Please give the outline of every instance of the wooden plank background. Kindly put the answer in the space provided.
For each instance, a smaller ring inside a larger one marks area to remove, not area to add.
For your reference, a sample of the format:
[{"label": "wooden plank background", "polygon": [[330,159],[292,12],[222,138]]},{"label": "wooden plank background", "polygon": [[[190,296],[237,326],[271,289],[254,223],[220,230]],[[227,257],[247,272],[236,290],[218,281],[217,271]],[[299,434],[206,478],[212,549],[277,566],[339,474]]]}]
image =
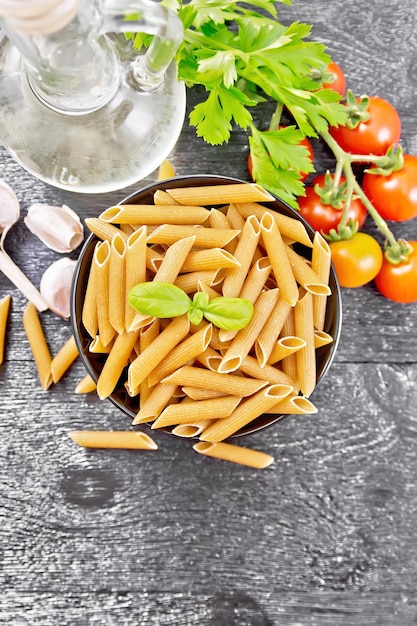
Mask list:
[{"label": "wooden plank background", "polygon": [[[128,420],[111,405],[92,396],[76,396],[73,390],[85,371],[77,361],[62,381],[48,392],[41,391],[22,325],[24,298],[0,275],[0,295],[13,294],[5,362],[0,371],[0,625],[17,626],[411,626],[417,624],[417,331],[417,305],[397,305],[381,297],[372,285],[343,292],[344,317],[342,337],[333,367],[313,395],[320,413],[309,417],[291,417],[273,428],[249,436],[244,443],[275,455],[276,462],[263,473],[195,455],[190,444],[159,432],[159,452],[101,451],[87,452],[75,446],[66,435],[70,430],[86,428],[129,428]],[[292,7],[278,5],[282,22],[298,20],[314,24],[313,37],[326,43],[333,58],[343,66],[351,89],[388,98],[398,109],[403,121],[402,143],[405,151],[417,154],[417,24],[414,0],[345,1],[295,0]],[[225,147],[210,147],[197,138],[187,123],[171,158],[178,174],[222,173],[247,180],[247,136],[237,130]],[[0,176],[16,189],[23,215],[34,201],[71,205],[83,218],[96,215],[134,189],[100,196],[75,195],[46,186],[22,170],[2,149],[0,153]],[[37,285],[45,268],[60,256],[42,246],[20,221],[8,236],[6,247],[18,264]],[[70,325],[48,311],[41,316],[51,350],[56,353],[70,334]],[[396,235],[417,240],[417,222],[393,225]],[[329,156],[316,144],[319,172],[332,165]],[[257,113],[257,124],[265,128],[270,112],[266,106]],[[197,88],[188,94],[189,107],[203,96]],[[371,223],[366,230],[376,233]]]}]

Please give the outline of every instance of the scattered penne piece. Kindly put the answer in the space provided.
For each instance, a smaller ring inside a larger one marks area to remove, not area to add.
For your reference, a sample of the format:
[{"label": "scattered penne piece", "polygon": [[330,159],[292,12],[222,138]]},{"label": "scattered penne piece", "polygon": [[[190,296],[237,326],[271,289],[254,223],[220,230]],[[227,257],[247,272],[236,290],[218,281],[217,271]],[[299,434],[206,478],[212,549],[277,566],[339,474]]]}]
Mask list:
[{"label": "scattered penne piece", "polygon": [[91,393],[95,391],[96,391],[96,384],[89,374],[87,374],[77,385],[75,389],[75,393],[78,394],[84,394]]},{"label": "scattered penne piece", "polygon": [[198,442],[192,447],[196,452],[203,455],[243,465],[257,469],[264,469],[273,463],[274,459],[273,457],[263,452],[227,443],[220,443]]},{"label": "scattered penne piece", "polygon": [[64,345],[54,357],[51,363],[51,370],[53,382],[57,383],[62,377],[79,355],[79,353],[73,336],[71,336]]},{"label": "scattered penne piece", "polygon": [[0,365],[3,363],[5,342],[7,323],[10,306],[11,301],[11,297],[9,294],[0,299]]},{"label": "scattered penne piece", "polygon": [[45,337],[37,311],[33,303],[29,302],[23,314],[23,323],[26,335],[28,339],[38,372],[41,384],[43,390],[47,390],[53,382],[51,367],[52,359]]},{"label": "scattered penne piece", "polygon": [[79,445],[86,448],[104,448],[127,449],[158,450],[158,447],[154,440],[146,434],[141,432],[127,431],[75,431],[68,434],[72,440]]}]

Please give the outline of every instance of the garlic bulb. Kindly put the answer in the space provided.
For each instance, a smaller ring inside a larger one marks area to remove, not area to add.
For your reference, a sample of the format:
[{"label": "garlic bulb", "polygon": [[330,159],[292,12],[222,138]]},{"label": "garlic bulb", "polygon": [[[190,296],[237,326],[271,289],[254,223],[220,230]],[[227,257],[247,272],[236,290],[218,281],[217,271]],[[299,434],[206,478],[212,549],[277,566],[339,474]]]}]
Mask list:
[{"label": "garlic bulb", "polygon": [[31,204],[24,222],[30,231],[38,237],[46,246],[55,251],[61,253],[66,253],[71,251],[78,247],[83,240],[84,236],[83,227],[78,216],[72,209],[65,205],[61,207],[47,205],[39,203]]},{"label": "garlic bulb", "polygon": [[72,260],[67,257],[64,257],[53,263],[46,269],[41,279],[40,286],[40,291],[42,296],[50,309],[60,316],[66,319],[70,318],[70,297],[72,280],[76,264],[76,261]]}]

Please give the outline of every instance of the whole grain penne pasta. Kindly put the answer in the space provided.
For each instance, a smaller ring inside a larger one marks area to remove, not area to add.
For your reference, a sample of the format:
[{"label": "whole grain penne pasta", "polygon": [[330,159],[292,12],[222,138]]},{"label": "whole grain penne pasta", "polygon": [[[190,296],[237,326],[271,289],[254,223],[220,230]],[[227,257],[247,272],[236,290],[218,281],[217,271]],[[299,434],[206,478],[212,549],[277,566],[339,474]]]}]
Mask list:
[{"label": "whole grain penne pasta", "polygon": [[47,390],[53,382],[51,367],[52,359],[36,308],[30,301],[27,305],[23,314],[23,325],[35,362],[38,372],[41,384],[43,390]]},{"label": "whole grain penne pasta", "polygon": [[308,397],[314,389],[316,384],[316,358],[314,342],[314,331],[312,293],[305,291],[301,288],[300,297],[294,309],[295,336],[302,338],[306,343],[305,347],[297,351],[295,355],[297,364],[298,380],[300,385],[300,389],[304,396]]},{"label": "whole grain penne pasta", "polygon": [[53,382],[57,383],[62,377],[79,355],[79,353],[73,336],[71,336],[59,351],[53,358],[51,362],[51,370]]},{"label": "whole grain penne pasta", "polygon": [[133,425],[150,422],[156,419],[167,405],[168,405],[174,396],[177,386],[175,383],[171,384],[167,384],[157,383],[151,390],[149,395],[141,406],[139,411],[132,422]]},{"label": "whole grain penne pasta", "polygon": [[221,229],[209,228],[202,226],[184,226],[167,224],[163,224],[154,230],[147,237],[148,243],[161,243],[170,245],[185,237],[195,237],[195,242],[194,244],[196,248],[222,248],[239,235],[241,231],[230,229]]},{"label": "whole grain penne pasta", "polygon": [[182,267],[182,272],[188,272],[210,270],[224,268],[231,268],[239,266],[240,264],[234,256],[222,248],[211,248],[191,251],[188,255]]},{"label": "whole grain penne pasta", "polygon": [[209,270],[205,271],[200,271],[184,273],[179,275],[173,283],[187,293],[191,293],[197,291],[200,283],[212,285],[216,278],[218,274],[219,270]]},{"label": "whole grain penne pasta", "polygon": [[127,364],[129,357],[138,338],[139,330],[130,332],[126,331],[118,335],[106,360],[98,378],[97,385],[97,392],[100,399],[107,398],[114,390],[123,371]]},{"label": "whole grain penne pasta", "polygon": [[109,280],[109,320],[116,332],[120,334],[124,332],[125,328],[126,285],[126,242],[118,233],[113,239],[110,245]]},{"label": "whole grain penne pasta", "polygon": [[297,395],[290,395],[285,398],[270,409],[269,408],[269,413],[274,414],[314,414],[318,412],[317,408],[313,404],[309,399],[303,396]]},{"label": "whole grain penne pasta", "polygon": [[136,205],[124,204],[111,207],[101,213],[99,218],[104,222],[113,224],[130,223],[156,225],[169,224],[188,225],[201,224],[207,220],[209,216],[209,210],[201,206],[191,206],[171,205],[167,206],[159,205],[156,209],[155,205],[150,205],[138,204]]},{"label": "whole grain penne pasta", "polygon": [[109,318],[109,279],[110,257],[110,245],[108,241],[103,241],[97,245],[94,252],[93,261],[95,267],[96,289],[96,297],[98,324],[98,331],[103,345],[107,345],[113,338],[115,334],[115,329],[111,326]]},{"label": "whole grain penne pasta", "polygon": [[286,252],[297,282],[308,291],[315,295],[324,296],[330,295],[330,288],[327,282],[324,282],[315,272],[307,262],[306,259],[295,252],[291,247],[286,244],[284,244]]},{"label": "whole grain penne pasta", "polygon": [[198,453],[207,456],[243,465],[257,469],[264,469],[273,463],[274,459],[272,456],[260,451],[239,446],[233,444],[205,442],[199,442],[193,445],[193,449]]},{"label": "whole grain penne pasta", "polygon": [[231,226],[227,217],[225,213],[218,209],[212,209],[210,211],[209,216],[208,223],[211,228],[222,229],[230,229]]},{"label": "whole grain penne pasta", "polygon": [[[97,290],[96,269],[96,264],[92,263],[91,265],[85,293],[81,316],[83,324],[90,337],[94,338],[97,334],[98,330],[98,321],[96,295]],[[96,246],[100,244],[96,244]]]},{"label": "whole grain penne pasta", "polygon": [[242,203],[238,205],[239,212],[246,218],[251,215],[255,215],[260,221],[265,213],[270,213],[273,218],[276,222],[282,236],[294,242],[298,242],[311,248],[312,247],[312,243],[306,229],[305,228],[301,221],[282,214],[272,210],[268,210],[265,206],[254,203]]},{"label": "whole grain penne pasta", "polygon": [[90,393],[96,390],[96,384],[95,382],[89,374],[88,374],[83,377],[83,378],[77,385],[75,389],[75,393],[78,394],[83,394]]},{"label": "whole grain penne pasta", "polygon": [[153,386],[165,377],[175,370],[188,363],[188,362],[204,352],[207,348],[210,342],[212,335],[212,324],[207,324],[197,332],[186,338],[173,349],[163,362],[148,375],[148,382],[149,386]]},{"label": "whole grain penne pasta", "polygon": [[160,250],[157,250],[150,246],[148,246],[146,252],[146,266],[149,270],[155,274],[159,269],[162,263],[164,256]]},{"label": "whole grain penne pasta", "polygon": [[277,224],[272,215],[268,212],[263,215],[260,223],[262,232],[262,237],[272,268],[282,298],[292,306],[294,306],[298,298],[298,288],[294,274],[292,270],[290,262],[286,253],[286,248]]},{"label": "whole grain penne pasta", "polygon": [[242,401],[229,417],[217,420],[199,435],[202,441],[219,442],[235,434],[242,428],[261,415],[288,395],[293,391],[292,386],[275,384],[262,389],[247,399]]},{"label": "whole grain penne pasta", "polygon": [[[202,365],[206,368],[213,371],[217,371],[218,365],[222,359],[222,355],[214,348],[211,340],[211,344],[206,348],[204,352],[196,356],[196,361]],[[213,327],[212,332],[213,333],[215,329]]]},{"label": "whole grain penne pasta", "polygon": [[187,402],[184,401],[177,404],[170,405],[164,409],[160,415],[153,423],[151,428],[154,429],[180,424],[186,424],[198,420],[213,420],[229,416],[239,403],[241,398],[235,396],[222,396],[224,397]]},{"label": "whole grain penne pasta", "polygon": [[273,349],[276,345],[283,325],[291,307],[289,303],[279,296],[278,299],[271,313],[259,334],[255,344],[255,352],[261,367],[267,363]]},{"label": "whole grain penne pasta", "polygon": [[165,159],[160,165],[158,169],[157,179],[158,181],[163,180],[174,177],[175,175],[175,170],[173,166],[169,160]]},{"label": "whole grain penne pasta", "polygon": [[[311,268],[324,283],[328,284],[330,274],[331,260],[331,254],[329,244],[317,230],[313,240],[313,248],[312,253]],[[318,330],[323,330],[324,326],[327,302],[327,297],[324,295],[315,295],[313,299],[313,316],[315,328]]]},{"label": "whole grain penne pasta", "polygon": [[223,295],[227,297],[238,297],[249,271],[255,251],[259,242],[261,231],[259,222],[255,216],[249,216],[244,225],[240,235],[238,243],[234,252],[234,257],[239,263],[238,267],[229,268],[224,279],[222,291]]},{"label": "whole grain penne pasta", "polygon": [[176,205],[180,204],[173,199],[167,192],[160,189],[158,189],[154,194],[153,198],[154,202],[155,205],[160,206],[168,206]]},{"label": "whole grain penne pasta", "polygon": [[146,227],[142,226],[130,236],[126,243],[125,260],[125,292],[124,299],[125,321],[124,328],[130,331],[130,327],[135,317],[136,311],[131,306],[128,301],[128,295],[131,289],[136,285],[146,281],[147,277],[146,266],[147,264]]},{"label": "whole grain penne pasta", "polygon": [[[242,231],[244,227],[245,223],[245,219],[240,213],[236,204],[234,203],[230,203],[226,211],[226,216],[229,223],[232,228]],[[255,217],[254,215],[249,217]]]},{"label": "whole grain penne pasta", "polygon": [[120,231],[127,235],[128,237],[139,228],[139,225],[127,224],[121,224],[120,227]]},{"label": "whole grain penne pasta", "polygon": [[199,420],[194,422],[186,424],[179,424],[172,429],[171,433],[177,436],[185,438],[192,438],[196,437],[201,434],[205,428],[207,428],[211,421],[211,420]]},{"label": "whole grain penne pasta", "polygon": [[197,287],[197,291],[204,293],[205,293],[209,296],[209,300],[219,297],[222,295],[219,291],[217,291],[212,287],[207,284],[200,281],[199,280]]},{"label": "whole grain penne pasta", "polygon": [[204,400],[221,397],[227,395],[225,392],[220,392],[215,390],[201,389],[187,386],[183,386],[182,389],[186,396],[193,400]]},{"label": "whole grain penne pasta", "polygon": [[286,336],[280,338],[276,343],[271,352],[267,362],[268,364],[272,365],[293,354],[298,350],[306,346],[305,340],[295,336]]},{"label": "whole grain penne pasta", "polygon": [[258,361],[255,357],[248,355],[243,360],[240,367],[240,371],[249,376],[255,379],[262,380],[267,380],[269,384],[280,384],[292,386],[294,387],[295,384],[292,378],[278,368],[268,364],[262,367],[260,366]]},{"label": "whole grain penne pasta", "polygon": [[[174,283],[177,278],[180,271],[184,271],[184,265],[189,256],[191,248],[192,248],[195,242],[195,235],[184,238],[174,243],[167,249],[161,265],[158,270],[153,280],[157,282]],[[202,268],[206,270],[211,268]]]},{"label": "whole grain penne pasta", "polygon": [[83,447],[92,448],[134,449],[151,450],[157,450],[159,446],[146,434],[141,432],[127,431],[76,431],[69,433],[70,438],[77,444]]},{"label": "whole grain penne pasta", "polygon": [[[141,328],[139,334],[139,349],[136,355],[137,356],[150,346],[160,333],[160,320],[156,318],[147,326]],[[142,406],[151,393],[151,389],[147,378],[145,378],[139,386],[139,406]]]},{"label": "whole grain penne pasta", "polygon": [[128,379],[131,390],[138,389],[140,384],[167,356],[186,336],[189,331],[189,321],[186,314],[173,319],[163,331],[158,336],[130,365],[128,371]]},{"label": "whole grain penne pasta", "polygon": [[8,294],[0,299],[0,366],[3,362],[4,358],[4,351],[7,323],[10,306],[11,300],[11,296]]},{"label": "whole grain penne pasta", "polygon": [[167,193],[182,205],[193,205],[197,206],[208,205],[218,205],[245,202],[274,201],[276,199],[272,195],[256,183],[239,183],[235,184],[231,184],[197,187],[187,187],[167,189]]},{"label": "whole grain penne pasta", "polygon": [[[317,330],[315,327],[314,332],[314,346],[316,349],[329,344],[333,342],[333,337],[328,333],[322,330]],[[313,299],[313,319],[314,317],[314,297]]]},{"label": "whole grain penne pasta", "polygon": [[226,373],[237,370],[240,366],[245,356],[247,356],[260,332],[273,310],[278,298],[278,290],[274,289],[262,293],[256,301],[252,318],[249,322],[236,336],[228,347],[218,368],[218,372],[222,373]]},{"label": "whole grain penne pasta", "polygon": [[127,241],[128,235],[115,226],[111,224],[106,222],[99,218],[88,218],[84,221],[89,230],[94,234],[101,240],[110,242],[116,234],[118,234]]},{"label": "whole grain penne pasta", "polygon": [[[289,355],[283,358],[280,363],[280,367],[285,374],[293,381],[297,392],[299,391],[298,372],[297,365],[296,356],[295,354]],[[294,309],[292,308],[289,313],[283,325],[281,334],[283,337],[288,336],[295,336]]]},{"label": "whole grain penne pasta", "polygon": [[228,374],[227,375],[197,367],[189,366],[183,366],[162,380],[163,383],[174,383],[181,386],[190,386],[200,388],[211,389],[223,392],[229,395],[244,397],[252,395],[268,384],[267,381],[257,380],[237,375]]},{"label": "whole grain penne pasta", "polygon": [[114,338],[106,345],[105,346],[101,340],[99,335],[95,335],[97,336],[90,342],[88,350],[92,353],[104,354],[108,354],[111,350],[112,346],[114,342]]}]

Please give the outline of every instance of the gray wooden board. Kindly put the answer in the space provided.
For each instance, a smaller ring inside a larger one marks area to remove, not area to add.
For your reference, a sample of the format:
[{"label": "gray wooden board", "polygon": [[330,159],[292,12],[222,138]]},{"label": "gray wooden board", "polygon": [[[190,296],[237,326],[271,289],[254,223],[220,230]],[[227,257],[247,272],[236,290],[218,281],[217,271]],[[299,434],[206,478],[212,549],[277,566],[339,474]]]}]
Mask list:
[{"label": "gray wooden board", "polygon": [[[0,371],[0,622],[9,626],[314,626],[409,626],[417,624],[417,527],[417,411],[417,305],[397,305],[381,297],[372,285],[343,292],[344,318],[340,345],[333,366],[314,393],[318,415],[288,418],[274,427],[247,437],[242,443],[273,454],[276,462],[263,473],[196,455],[188,442],[157,432],[158,452],[86,451],[76,447],[67,436],[70,430],[86,428],[129,428],[129,420],[106,401],[73,393],[85,370],[78,360],[58,385],[43,393],[22,327],[23,297],[0,275],[0,298],[5,292],[13,295],[5,362]],[[417,30],[414,0],[383,0],[377,3],[295,0],[292,7],[277,5],[282,20],[288,23],[296,19],[314,24],[313,38],[322,40],[343,67],[353,91],[384,96],[398,108],[403,122],[402,142],[406,151],[417,153]],[[247,134],[235,129],[227,146],[208,147],[187,124],[171,157],[178,174],[221,173],[247,180]],[[23,217],[32,201],[71,205],[83,218],[97,215],[104,208],[119,201],[135,188],[98,196],[70,194],[35,181],[1,149],[0,175],[18,192]],[[44,248],[20,221],[7,237],[6,248],[37,286],[44,269],[61,255]],[[46,311],[41,318],[52,353],[56,353],[70,335],[70,324]],[[392,225],[395,235],[417,240],[417,222]],[[329,154],[315,142],[319,172],[332,165]],[[260,127],[267,127],[271,107],[263,106],[254,116]],[[205,95],[198,88],[188,93],[188,109]],[[377,233],[371,222],[365,228],[373,234]]]}]

